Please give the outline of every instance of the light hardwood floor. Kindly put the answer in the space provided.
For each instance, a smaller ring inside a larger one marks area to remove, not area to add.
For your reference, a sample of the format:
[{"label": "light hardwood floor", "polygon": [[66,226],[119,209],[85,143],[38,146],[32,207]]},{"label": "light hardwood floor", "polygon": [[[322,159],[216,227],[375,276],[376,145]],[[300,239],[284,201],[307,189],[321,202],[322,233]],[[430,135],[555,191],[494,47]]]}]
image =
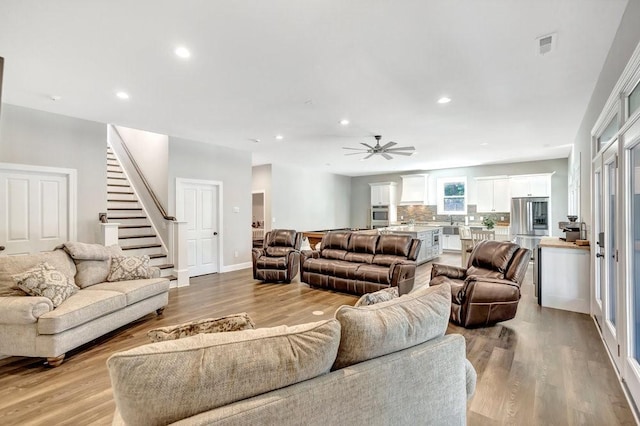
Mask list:
[{"label": "light hardwood floor", "polygon": [[[447,332],[463,334],[466,338],[468,357],[478,372],[478,382],[475,395],[468,405],[468,424],[473,425],[613,425],[636,424],[592,320],[586,315],[539,307],[532,296],[533,288],[529,271],[516,318],[492,327],[470,330],[450,325]],[[147,343],[146,332],[150,329],[192,320],[247,311],[258,326],[290,325],[330,318],[339,305],[355,303],[358,297],[311,288],[297,280],[290,284],[262,284],[252,279],[250,269],[234,272],[193,278],[189,287],[171,290],[169,305],[162,316],[149,315],[136,322],[69,353],[61,366],[54,369],[45,367],[40,359],[13,357],[0,360],[0,425],[106,425],[111,424],[114,406],[105,360],[113,353]],[[431,264],[419,266],[417,282],[422,285],[428,282]],[[459,255],[446,254],[437,260],[442,263],[459,264]]]}]

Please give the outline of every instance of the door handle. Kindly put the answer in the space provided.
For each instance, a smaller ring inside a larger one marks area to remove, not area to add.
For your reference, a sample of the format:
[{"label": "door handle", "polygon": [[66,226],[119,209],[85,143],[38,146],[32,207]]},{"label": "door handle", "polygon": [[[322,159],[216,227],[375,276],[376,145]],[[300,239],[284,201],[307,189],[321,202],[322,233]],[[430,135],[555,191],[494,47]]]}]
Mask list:
[{"label": "door handle", "polygon": [[218,232],[213,232],[213,236],[217,236],[218,234]]},{"label": "door handle", "polygon": [[604,256],[604,254],[598,253],[596,253],[596,257],[599,258],[603,258]]},{"label": "door handle", "polygon": [[5,246],[0,246],[0,251],[1,251],[5,250]]}]

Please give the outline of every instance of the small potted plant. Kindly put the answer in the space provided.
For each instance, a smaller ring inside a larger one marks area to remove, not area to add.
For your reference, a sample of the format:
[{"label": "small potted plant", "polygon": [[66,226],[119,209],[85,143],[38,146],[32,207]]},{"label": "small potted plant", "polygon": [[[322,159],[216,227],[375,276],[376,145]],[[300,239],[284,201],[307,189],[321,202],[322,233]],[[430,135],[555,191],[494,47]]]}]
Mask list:
[{"label": "small potted plant", "polygon": [[494,218],[490,216],[486,216],[482,221],[482,223],[488,230],[492,230],[494,227],[496,223],[496,222]]}]

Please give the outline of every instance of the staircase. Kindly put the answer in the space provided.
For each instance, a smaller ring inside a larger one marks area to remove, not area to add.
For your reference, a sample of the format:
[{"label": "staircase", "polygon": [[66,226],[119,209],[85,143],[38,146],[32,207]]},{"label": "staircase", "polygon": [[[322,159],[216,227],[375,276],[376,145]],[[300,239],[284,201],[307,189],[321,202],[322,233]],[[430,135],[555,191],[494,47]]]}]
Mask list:
[{"label": "staircase", "polygon": [[169,278],[173,286],[176,282],[177,278],[172,274],[174,265],[169,263],[167,253],[148,218],[144,209],[132,187],[112,149],[108,146],[107,153],[107,218],[109,222],[118,222],[118,243],[127,256],[133,256],[149,255],[150,264],[160,269],[162,277]]}]

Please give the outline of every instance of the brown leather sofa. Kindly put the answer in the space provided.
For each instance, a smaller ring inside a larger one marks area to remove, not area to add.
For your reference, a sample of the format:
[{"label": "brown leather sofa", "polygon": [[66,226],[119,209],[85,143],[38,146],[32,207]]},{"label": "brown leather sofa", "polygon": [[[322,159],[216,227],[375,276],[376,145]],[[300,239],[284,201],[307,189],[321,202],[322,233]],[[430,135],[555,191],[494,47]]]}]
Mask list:
[{"label": "brown leather sofa", "polygon": [[261,280],[267,282],[284,282],[289,283],[298,273],[300,258],[300,250],[302,239],[302,234],[292,230],[277,229],[267,233],[264,239],[263,248],[252,248],[253,274],[254,279]]},{"label": "brown leather sofa", "polygon": [[362,234],[345,231],[332,231],[324,235],[319,250],[303,250],[301,254],[301,280],[313,287],[320,287],[360,295],[385,288],[397,286],[400,295],[411,291],[414,285],[417,255],[420,247],[420,240],[414,239],[407,235],[395,235],[391,234],[379,235]]},{"label": "brown leather sofa", "polygon": [[451,321],[464,327],[486,326],[511,319],[515,317],[518,303],[520,298],[520,286],[526,273],[530,258],[530,251],[513,243],[488,240],[479,242],[474,248],[468,261],[467,268],[438,264],[433,264],[430,286],[438,285],[446,282],[450,284],[452,293]]}]

